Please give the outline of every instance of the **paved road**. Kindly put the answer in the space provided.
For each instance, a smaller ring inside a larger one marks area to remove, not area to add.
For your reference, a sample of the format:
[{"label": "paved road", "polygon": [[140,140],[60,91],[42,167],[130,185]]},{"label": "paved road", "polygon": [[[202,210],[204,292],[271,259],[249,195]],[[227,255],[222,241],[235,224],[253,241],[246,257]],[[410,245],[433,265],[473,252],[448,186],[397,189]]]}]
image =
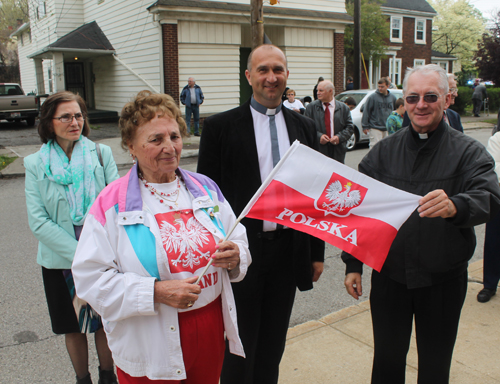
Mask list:
[{"label": "paved road", "polygon": [[[54,335],[51,330],[41,278],[40,268],[36,263],[35,259],[37,244],[28,227],[24,194],[24,177],[14,179],[0,179],[0,215],[2,222],[0,233],[0,244],[2,252],[0,258],[0,306],[1,310],[0,345],[0,384],[19,384],[50,383],[63,384],[74,382],[74,375],[65,349],[63,337]],[[355,301],[346,294],[343,286],[344,266],[340,259],[340,251],[328,245],[326,253],[325,273],[312,291],[298,293],[291,321],[292,326],[313,319],[318,319],[327,314],[352,305]],[[347,164],[355,168],[368,149],[362,148],[347,154]],[[93,348],[92,338],[89,338],[91,345],[90,363],[92,376],[96,379],[98,363]],[[481,259],[484,225],[477,228],[478,238],[478,246],[474,259]],[[470,135],[485,143],[489,136],[490,130],[470,131]],[[182,159],[182,167],[193,170],[196,168],[196,159]],[[369,290],[368,270],[364,277],[364,301]],[[123,170],[119,173],[124,174],[127,170]],[[1,134],[5,133],[2,126]]]},{"label": "paved road", "polygon": [[[26,122],[10,123],[3,120],[0,123],[0,149],[3,147],[8,147],[26,145],[36,145],[41,143],[37,130],[37,126],[33,127],[27,127]],[[93,140],[98,140],[115,137],[120,137],[120,132],[117,123],[98,123],[96,124],[91,124],[91,129],[89,137]]]}]

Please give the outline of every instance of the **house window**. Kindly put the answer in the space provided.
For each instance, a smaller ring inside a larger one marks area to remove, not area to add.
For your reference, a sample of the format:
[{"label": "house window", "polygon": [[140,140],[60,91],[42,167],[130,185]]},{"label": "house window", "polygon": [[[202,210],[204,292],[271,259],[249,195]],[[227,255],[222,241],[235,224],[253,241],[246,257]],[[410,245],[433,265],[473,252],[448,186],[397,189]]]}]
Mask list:
[{"label": "house window", "polygon": [[391,33],[390,38],[391,42],[402,42],[402,17],[391,16]]},{"label": "house window", "polygon": [[394,57],[390,57],[389,60],[389,77],[390,77],[393,84],[397,85],[401,84],[401,67],[402,59],[397,59]]},{"label": "house window", "polygon": [[43,18],[46,14],[46,1],[44,0],[38,0],[37,15],[38,19],[39,19]]},{"label": "house window", "polygon": [[414,59],[414,67],[422,66],[425,65],[425,59]]},{"label": "house window", "polygon": [[424,19],[416,19],[415,22],[415,42],[417,43],[421,43],[425,44],[426,43],[425,32],[426,20]]},{"label": "house window", "polygon": [[438,65],[445,70],[446,73],[448,73],[448,62],[436,62],[432,64],[436,64]]}]

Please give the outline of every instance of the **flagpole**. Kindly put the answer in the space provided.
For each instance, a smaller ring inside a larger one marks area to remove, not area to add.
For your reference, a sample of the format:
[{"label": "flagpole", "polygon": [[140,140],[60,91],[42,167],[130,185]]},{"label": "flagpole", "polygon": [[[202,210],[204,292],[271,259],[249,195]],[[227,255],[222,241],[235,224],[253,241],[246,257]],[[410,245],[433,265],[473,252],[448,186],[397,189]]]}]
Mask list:
[{"label": "flagpole", "polygon": [[[268,176],[261,186],[251,199],[243,210],[231,229],[224,238],[223,242],[226,241],[240,222],[248,213],[256,201],[268,186],[285,161],[296,149],[300,144],[299,140],[295,140],[285,154],[280,160],[276,166]],[[205,275],[209,268],[212,264],[214,259],[211,258],[199,276],[195,283],[198,284],[203,276]]]}]

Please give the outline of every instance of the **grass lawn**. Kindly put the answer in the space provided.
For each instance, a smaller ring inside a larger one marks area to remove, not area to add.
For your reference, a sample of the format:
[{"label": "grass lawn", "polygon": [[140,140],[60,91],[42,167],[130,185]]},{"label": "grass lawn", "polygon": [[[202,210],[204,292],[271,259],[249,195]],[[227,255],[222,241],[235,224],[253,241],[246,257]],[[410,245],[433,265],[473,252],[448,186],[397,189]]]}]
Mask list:
[{"label": "grass lawn", "polygon": [[4,169],[6,167],[16,159],[18,157],[13,157],[2,155],[0,155],[0,170]]}]

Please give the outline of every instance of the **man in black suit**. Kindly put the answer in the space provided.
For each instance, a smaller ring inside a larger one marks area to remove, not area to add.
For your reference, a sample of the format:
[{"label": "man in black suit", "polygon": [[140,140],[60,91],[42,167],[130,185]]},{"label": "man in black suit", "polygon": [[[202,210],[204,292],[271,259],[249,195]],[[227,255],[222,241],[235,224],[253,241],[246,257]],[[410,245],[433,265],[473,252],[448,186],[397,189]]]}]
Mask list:
[{"label": "man in black suit", "polygon": [[329,157],[344,164],[347,148],[347,142],[355,132],[349,107],[345,104],[334,99],[335,93],[335,88],[331,81],[326,80],[318,84],[318,99],[308,105],[304,115],[314,120],[318,138],[320,143],[320,152]]},{"label": "man in black suit", "polygon": [[[295,139],[317,150],[318,144],[313,121],[282,107],[281,97],[286,86],[288,76],[287,61],[283,52],[277,46],[266,44],[255,49],[249,56],[246,76],[253,90],[253,96],[248,102],[235,109],[209,117],[205,121],[199,149],[198,171],[212,178],[219,186],[238,216],[284,153]],[[318,280],[323,270],[324,242],[305,234],[267,222],[245,218],[242,222],[246,228],[252,256],[252,265],[243,281],[232,285],[236,302],[239,332],[245,351],[246,359],[226,353],[221,378],[221,384],[241,384],[245,383],[274,384],[278,382],[279,364],[284,350],[287,331],[296,289],[307,290],[312,288],[312,283]]]},{"label": "man in black suit", "polygon": [[[463,127],[461,121],[460,115],[455,111],[450,108],[445,110],[445,115],[449,125],[453,128],[463,133]],[[450,106],[455,104],[455,100],[458,95],[458,89],[454,74],[448,74],[449,92],[451,96]]]}]

